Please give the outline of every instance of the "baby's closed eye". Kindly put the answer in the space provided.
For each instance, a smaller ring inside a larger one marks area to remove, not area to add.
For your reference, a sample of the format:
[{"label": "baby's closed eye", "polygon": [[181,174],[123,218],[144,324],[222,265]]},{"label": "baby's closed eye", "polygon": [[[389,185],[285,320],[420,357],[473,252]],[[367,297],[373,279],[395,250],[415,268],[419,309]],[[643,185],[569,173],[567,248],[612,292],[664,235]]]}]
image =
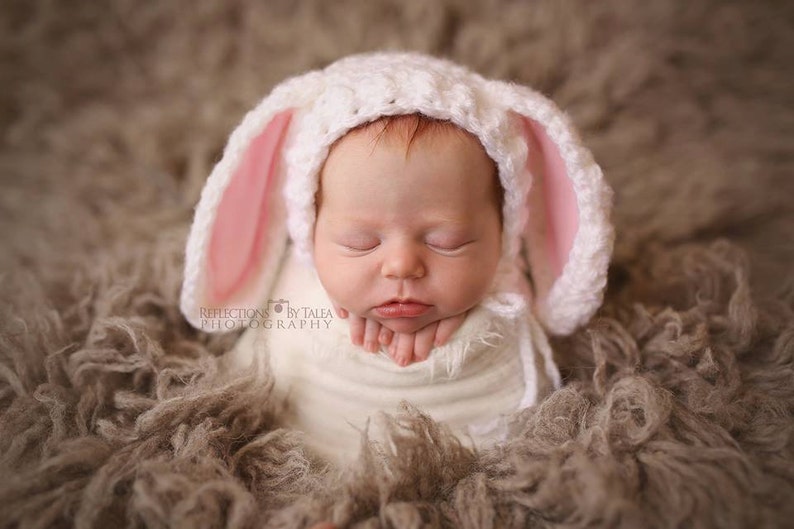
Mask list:
[{"label": "baby's closed eye", "polygon": [[432,235],[425,239],[425,244],[432,249],[444,253],[453,253],[461,250],[475,242],[475,238],[469,238],[461,236],[437,235]]},{"label": "baby's closed eye", "polygon": [[341,237],[336,241],[339,246],[348,251],[355,252],[367,252],[373,250],[379,246],[381,241],[377,237],[361,234],[363,235],[348,235]]}]

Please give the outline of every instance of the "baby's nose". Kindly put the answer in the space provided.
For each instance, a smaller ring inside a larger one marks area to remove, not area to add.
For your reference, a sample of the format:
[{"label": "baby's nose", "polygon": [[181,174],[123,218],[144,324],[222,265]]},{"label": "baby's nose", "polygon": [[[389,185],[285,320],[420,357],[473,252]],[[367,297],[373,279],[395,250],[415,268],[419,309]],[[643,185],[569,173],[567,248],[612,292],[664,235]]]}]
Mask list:
[{"label": "baby's nose", "polygon": [[421,256],[421,251],[409,242],[394,243],[388,248],[382,264],[382,273],[383,277],[395,279],[414,279],[423,277],[426,271]]}]

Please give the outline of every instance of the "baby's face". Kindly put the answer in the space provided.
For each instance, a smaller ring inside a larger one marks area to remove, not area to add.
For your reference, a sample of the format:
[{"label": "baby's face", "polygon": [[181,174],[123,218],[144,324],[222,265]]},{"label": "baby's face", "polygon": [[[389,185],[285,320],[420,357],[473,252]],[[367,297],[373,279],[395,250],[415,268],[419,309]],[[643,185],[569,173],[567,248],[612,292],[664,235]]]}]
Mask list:
[{"label": "baby's face", "polygon": [[350,132],[335,145],[323,168],[314,243],[315,263],[321,282],[332,300],[352,313],[378,322],[396,332],[411,333],[435,321],[463,313],[481,301],[491,285],[501,253],[501,225],[494,166],[476,139],[448,134],[437,137],[417,139],[406,154],[406,147],[390,140],[373,143],[378,126]]}]

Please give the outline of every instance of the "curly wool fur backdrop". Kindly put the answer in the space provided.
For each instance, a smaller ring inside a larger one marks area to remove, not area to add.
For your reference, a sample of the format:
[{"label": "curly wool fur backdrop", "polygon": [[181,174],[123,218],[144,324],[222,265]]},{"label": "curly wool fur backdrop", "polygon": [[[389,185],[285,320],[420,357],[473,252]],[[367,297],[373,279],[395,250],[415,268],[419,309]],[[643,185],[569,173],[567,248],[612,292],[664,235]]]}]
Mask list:
[{"label": "curly wool fur backdrop", "polygon": [[[0,527],[185,527],[305,527],[325,518],[343,527],[782,527],[794,517],[794,410],[793,165],[791,153],[793,32],[791,2],[588,0],[300,1],[159,2],[142,4],[125,0],[43,2],[5,1],[0,16],[2,150],[0,154],[0,267]],[[199,191],[229,132],[247,109],[283,77],[328,63],[342,54],[380,48],[408,48],[449,56],[489,76],[518,79],[547,93],[572,116],[618,194],[615,218],[619,237],[606,304],[588,328],[554,344],[566,374],[566,386],[537,407],[515,417],[514,432],[504,447],[476,454],[462,447],[440,426],[410,408],[392,421],[395,450],[370,445],[360,461],[338,474],[304,458],[299,434],[281,429],[264,380],[224,380],[215,362],[236,336],[210,337],[188,328],[177,308],[184,238]]]}]

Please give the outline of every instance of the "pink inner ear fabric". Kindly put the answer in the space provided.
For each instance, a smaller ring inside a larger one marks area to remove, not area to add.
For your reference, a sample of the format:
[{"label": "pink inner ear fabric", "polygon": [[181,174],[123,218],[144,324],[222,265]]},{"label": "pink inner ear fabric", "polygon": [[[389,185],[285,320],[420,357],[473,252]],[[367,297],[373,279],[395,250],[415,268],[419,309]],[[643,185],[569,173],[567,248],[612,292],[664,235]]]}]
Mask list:
[{"label": "pink inner ear fabric", "polygon": [[275,115],[261,134],[254,139],[244,153],[239,165],[234,169],[231,179],[219,203],[209,242],[207,262],[207,294],[209,303],[215,306],[222,305],[238,294],[259,267],[266,250],[266,235],[270,218],[270,206],[271,196],[276,187],[277,171],[281,148],[292,114],[292,110],[285,110]]},{"label": "pink inner ear fabric", "polygon": [[579,214],[576,194],[557,145],[550,139],[542,125],[530,119],[525,119],[536,141],[529,144],[529,165],[533,167],[541,167],[546,213],[546,248],[550,267],[553,272],[555,279],[560,276],[569,256],[579,225]]}]

